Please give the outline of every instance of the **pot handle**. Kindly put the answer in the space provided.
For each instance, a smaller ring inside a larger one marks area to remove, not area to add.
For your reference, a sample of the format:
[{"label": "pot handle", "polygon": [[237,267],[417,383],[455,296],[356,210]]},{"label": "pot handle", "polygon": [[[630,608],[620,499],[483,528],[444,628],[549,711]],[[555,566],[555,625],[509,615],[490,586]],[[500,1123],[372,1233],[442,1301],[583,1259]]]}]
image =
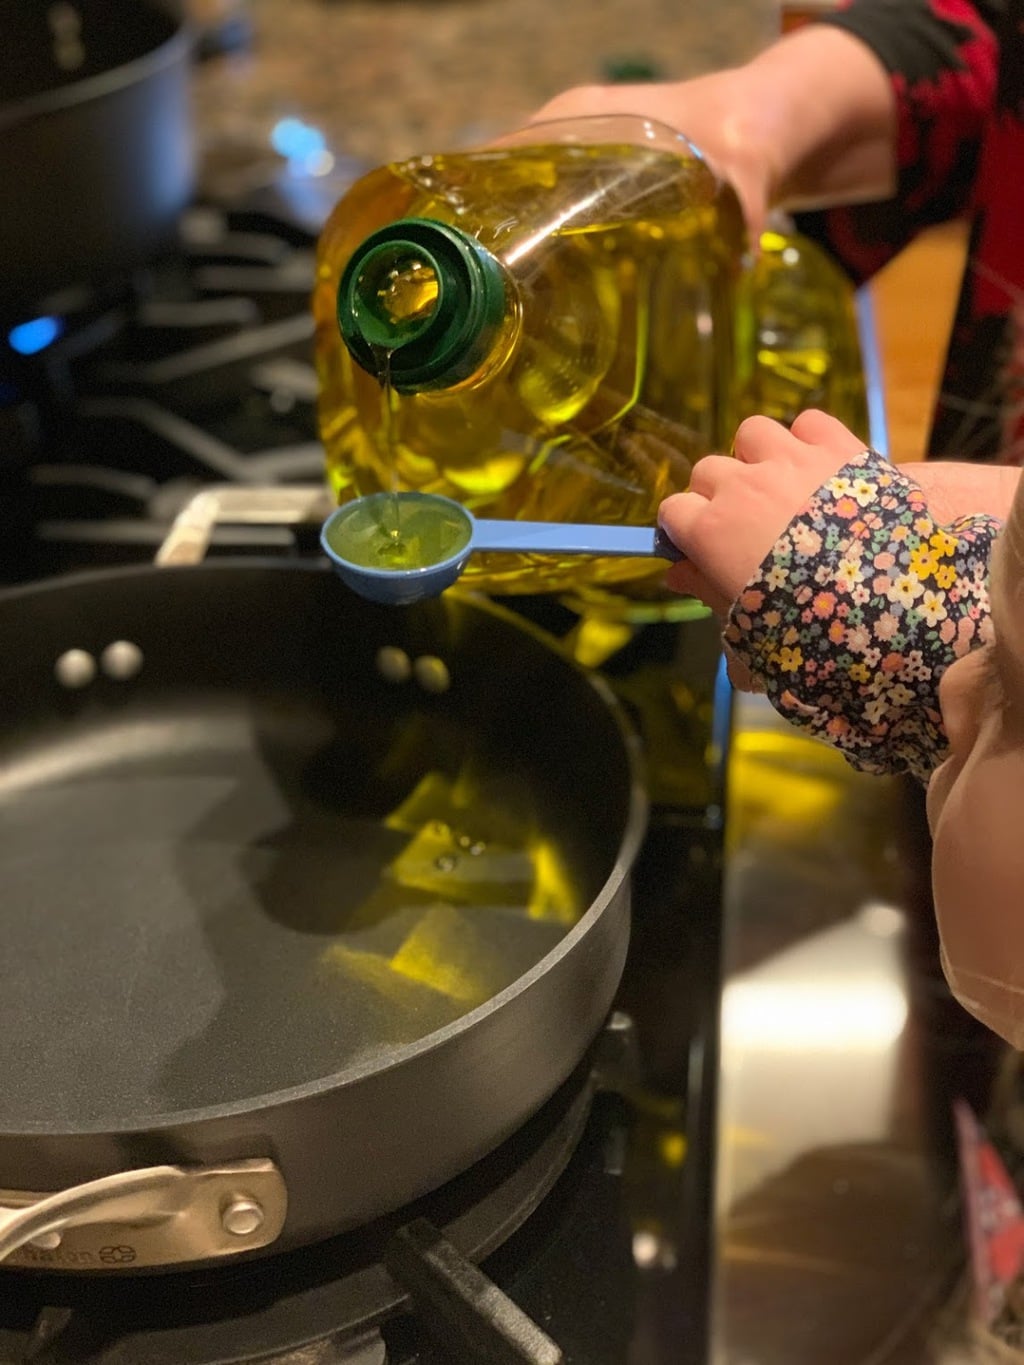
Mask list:
[{"label": "pot handle", "polygon": [[[0,1192],[0,1261],[57,1268],[102,1269],[178,1264],[219,1258],[268,1245],[280,1235],[288,1206],[284,1179],[270,1160],[250,1160],[196,1168],[166,1165],[125,1171],[74,1186],[55,1194],[34,1195]],[[110,1233],[118,1233],[112,1245]]]}]

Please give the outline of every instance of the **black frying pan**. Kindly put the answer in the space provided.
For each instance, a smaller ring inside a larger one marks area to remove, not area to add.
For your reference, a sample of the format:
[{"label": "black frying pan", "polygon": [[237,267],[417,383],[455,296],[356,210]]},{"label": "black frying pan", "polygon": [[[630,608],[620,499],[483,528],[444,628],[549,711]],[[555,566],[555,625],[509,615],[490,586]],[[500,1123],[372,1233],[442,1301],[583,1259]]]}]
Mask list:
[{"label": "black frying pan", "polygon": [[[351,594],[323,567],[218,562],[194,568],[143,568],[89,574],[0,594],[0,944],[0,1205],[37,1205],[0,1239],[13,1264],[68,1270],[112,1269],[111,1246],[128,1266],[179,1264],[312,1242],[376,1218],[443,1184],[515,1131],[576,1067],[605,1017],[621,974],[628,936],[628,875],[646,815],[631,736],[607,691],[536,633],[486,602],[451,597],[405,609],[376,607]],[[38,1208],[39,1196],[102,1180],[103,1184]],[[402,678],[401,660],[419,661],[419,675]]]},{"label": "black frying pan", "polygon": [[0,0],[0,281],[0,322],[25,321],[55,291],[122,273],[151,259],[173,242],[178,219],[193,190],[193,146],[189,107],[190,41],[177,0]]}]

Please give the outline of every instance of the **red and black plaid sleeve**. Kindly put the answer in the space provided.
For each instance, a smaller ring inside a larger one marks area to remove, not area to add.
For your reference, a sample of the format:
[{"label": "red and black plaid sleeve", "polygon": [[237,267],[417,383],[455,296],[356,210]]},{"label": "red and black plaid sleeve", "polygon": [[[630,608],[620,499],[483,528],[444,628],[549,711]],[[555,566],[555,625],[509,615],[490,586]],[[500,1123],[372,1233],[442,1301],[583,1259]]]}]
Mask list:
[{"label": "red and black plaid sleeve", "polygon": [[1000,66],[1007,67],[1005,47],[1020,48],[1019,34],[1004,44],[1010,0],[854,0],[844,8],[818,20],[845,30],[867,44],[890,73],[898,109],[897,159],[899,179],[896,195],[887,202],[799,215],[799,228],[826,244],[858,283],[873,274],[925,227],[959,216],[971,207],[983,133],[1000,97]]}]

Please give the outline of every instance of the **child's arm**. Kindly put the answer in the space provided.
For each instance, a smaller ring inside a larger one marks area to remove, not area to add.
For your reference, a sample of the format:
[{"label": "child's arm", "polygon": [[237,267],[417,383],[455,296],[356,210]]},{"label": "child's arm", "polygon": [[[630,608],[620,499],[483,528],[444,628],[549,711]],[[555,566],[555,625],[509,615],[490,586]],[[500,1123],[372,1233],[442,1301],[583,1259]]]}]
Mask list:
[{"label": "child's arm", "polygon": [[751,419],[736,433],[735,458],[709,457],[696,465],[689,492],[668,498],[659,520],[689,558],[668,572],[669,586],[698,595],[727,619],[725,643],[783,715],[841,749],[858,766],[874,771],[910,771],[925,781],[947,748],[937,697],[938,680],[950,662],[989,638],[986,566],[1001,520],[985,513],[941,525],[919,485],[871,451],[835,420],[811,411],[798,418],[790,431],[764,418]]},{"label": "child's arm", "polygon": [[938,683],[945,669],[957,658],[991,639],[987,577],[991,547],[1002,523],[987,515],[965,516],[945,527],[931,517],[923,490],[874,452],[864,451],[826,482],[780,537],[732,608],[723,638],[764,688],[778,711],[795,724],[840,749],[854,765],[871,772],[910,772],[925,783],[949,748],[938,703]]}]

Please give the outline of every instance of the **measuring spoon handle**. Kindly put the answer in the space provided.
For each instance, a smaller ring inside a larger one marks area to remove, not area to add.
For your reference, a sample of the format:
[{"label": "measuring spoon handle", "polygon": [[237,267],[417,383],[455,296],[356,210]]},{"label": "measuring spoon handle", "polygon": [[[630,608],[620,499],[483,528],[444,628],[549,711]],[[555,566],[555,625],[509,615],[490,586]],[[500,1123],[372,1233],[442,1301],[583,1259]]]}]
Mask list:
[{"label": "measuring spoon handle", "polygon": [[572,554],[610,556],[658,557],[675,563],[684,558],[683,553],[659,527],[535,522],[481,518],[475,520],[471,544],[472,551],[505,551],[521,553]]}]

